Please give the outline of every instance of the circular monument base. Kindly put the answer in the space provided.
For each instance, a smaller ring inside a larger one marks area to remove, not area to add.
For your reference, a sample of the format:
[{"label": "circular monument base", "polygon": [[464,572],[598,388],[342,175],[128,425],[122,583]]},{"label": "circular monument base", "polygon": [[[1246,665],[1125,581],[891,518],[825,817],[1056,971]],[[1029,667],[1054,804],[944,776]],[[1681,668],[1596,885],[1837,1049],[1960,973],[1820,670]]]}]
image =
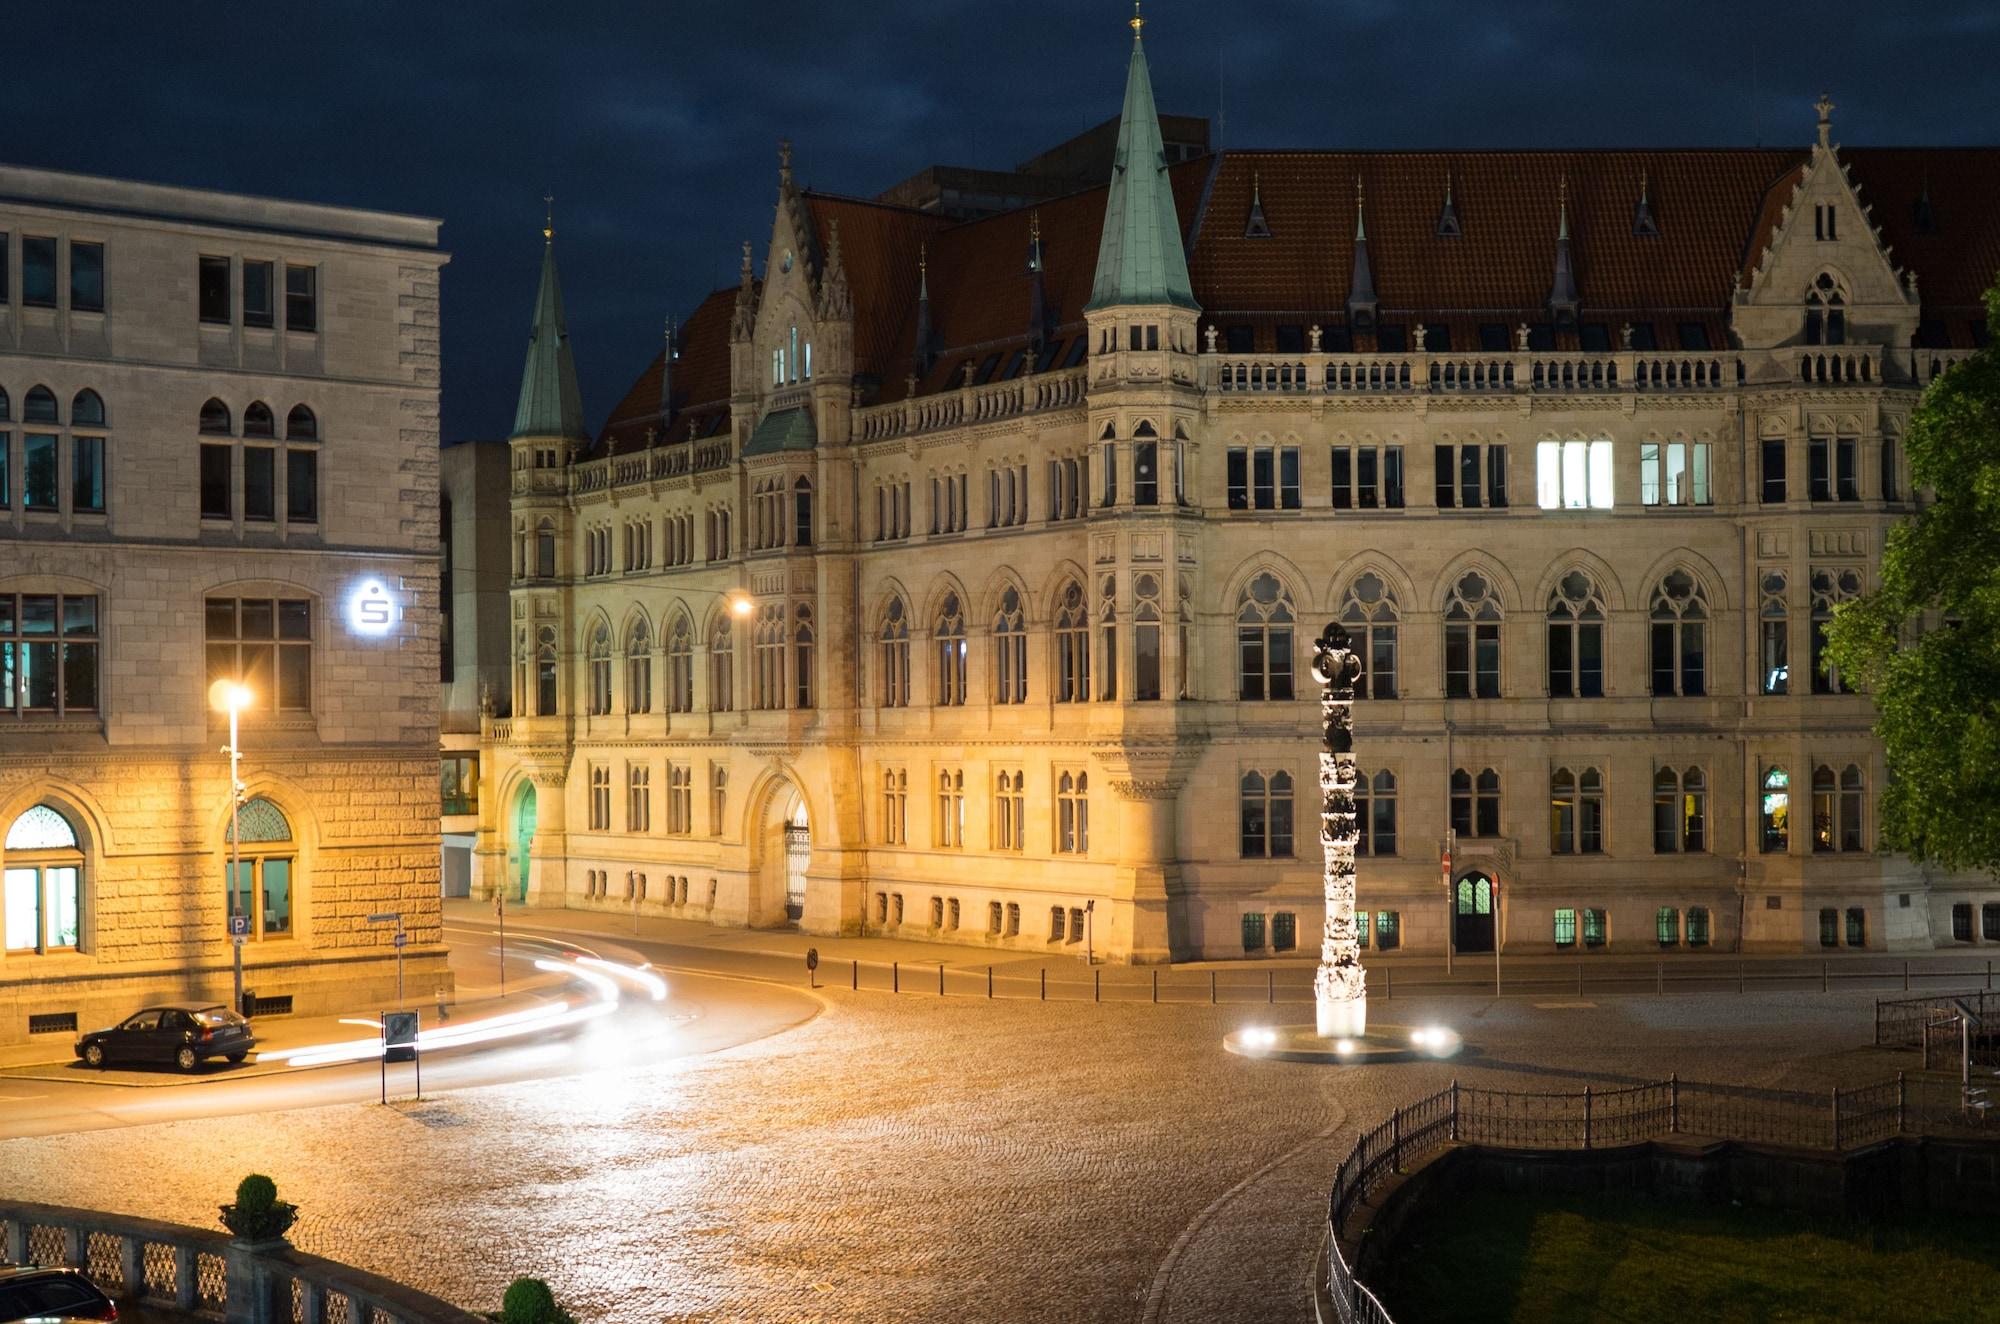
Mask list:
[{"label": "circular monument base", "polygon": [[1462,1038],[1450,1028],[1433,1025],[1410,1026],[1375,1023],[1366,1035],[1334,1039],[1320,1037],[1313,1025],[1255,1026],[1241,1028],[1225,1036],[1224,1047],[1229,1051],[1245,1057],[1282,1061],[1353,1065],[1414,1060],[1441,1060],[1458,1056],[1465,1048]]}]

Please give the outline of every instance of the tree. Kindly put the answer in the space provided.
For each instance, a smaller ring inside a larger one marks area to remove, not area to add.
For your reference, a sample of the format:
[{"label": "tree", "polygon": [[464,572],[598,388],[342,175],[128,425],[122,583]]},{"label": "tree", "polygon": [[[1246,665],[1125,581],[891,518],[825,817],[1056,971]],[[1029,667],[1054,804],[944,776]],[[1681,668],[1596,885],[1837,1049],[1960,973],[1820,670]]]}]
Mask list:
[{"label": "tree", "polygon": [[[1935,499],[1888,532],[1879,591],[1838,608],[1829,628],[1827,655],[1834,667],[1872,691],[1890,775],[1879,809],[1883,844],[1947,868],[2000,870],[2000,347],[1990,344],[1934,380],[1908,423],[1906,444],[1913,487],[1935,493]],[[1985,295],[1989,326],[2000,327],[2000,283]]]}]

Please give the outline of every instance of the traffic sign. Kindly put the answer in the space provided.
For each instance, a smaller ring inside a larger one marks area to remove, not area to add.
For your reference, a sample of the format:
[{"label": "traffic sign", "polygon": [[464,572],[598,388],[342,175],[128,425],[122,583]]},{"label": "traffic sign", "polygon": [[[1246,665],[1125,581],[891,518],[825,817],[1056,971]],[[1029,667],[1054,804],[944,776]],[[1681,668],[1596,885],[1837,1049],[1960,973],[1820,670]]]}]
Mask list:
[{"label": "traffic sign", "polygon": [[407,945],[408,933],[400,931],[393,935],[392,944],[395,948],[401,949]]},{"label": "traffic sign", "polygon": [[246,914],[231,914],[228,919],[228,932],[240,941],[243,937],[247,936],[250,930],[251,917]]},{"label": "traffic sign", "polygon": [[418,1042],[419,1028],[419,1013],[415,1011],[388,1011],[383,1014],[382,1022],[385,1047],[389,1049],[414,1048]]}]

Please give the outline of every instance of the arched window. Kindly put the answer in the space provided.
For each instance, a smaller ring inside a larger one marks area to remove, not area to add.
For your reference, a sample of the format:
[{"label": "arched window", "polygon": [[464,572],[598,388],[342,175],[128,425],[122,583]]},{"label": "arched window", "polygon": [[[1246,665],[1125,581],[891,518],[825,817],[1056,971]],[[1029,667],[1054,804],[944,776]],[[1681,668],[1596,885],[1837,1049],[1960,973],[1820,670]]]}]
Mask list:
[{"label": "arched window", "polygon": [[1158,700],[1162,692],[1162,641],[1163,615],[1159,600],[1160,588],[1158,576],[1143,572],[1134,575],[1134,614],[1135,700]]},{"label": "arched window", "polygon": [[1236,617],[1240,701],[1287,700],[1293,699],[1293,626],[1295,617],[1289,598],[1280,582],[1268,572],[1254,578],[1240,593]]},{"label": "arched window", "polygon": [[1100,649],[1096,668],[1099,680],[1098,699],[1111,702],[1118,697],[1118,633],[1115,576],[1107,574],[1100,579],[1099,629]]},{"label": "arched window", "polygon": [[1003,592],[994,625],[995,702],[1002,704],[1023,703],[1027,697],[1026,657],[1027,651],[1024,615],[1019,592],[1010,586]]},{"label": "arched window", "polygon": [[293,441],[319,441],[316,416],[310,408],[303,404],[297,404],[289,411],[286,428],[286,439]]},{"label": "arched window", "polygon": [[1239,787],[1239,821],[1240,853],[1243,858],[1281,858],[1293,855],[1293,778],[1289,772],[1278,771],[1267,774],[1252,769],[1242,774]]},{"label": "arched window", "polygon": [[793,707],[800,709],[812,709],[815,705],[815,675],[814,656],[815,636],[812,607],[801,602],[796,606],[793,630]]},{"label": "arched window", "polygon": [[558,689],[557,670],[559,662],[556,629],[552,626],[538,627],[538,640],[535,659],[536,677],[536,715],[555,715],[558,711]]},{"label": "arched window", "polygon": [[758,615],[753,642],[753,682],[752,707],[761,710],[784,708],[784,656],[786,644],[787,620],[783,603],[768,603]]},{"label": "arched window", "polygon": [[956,593],[947,593],[940,604],[933,628],[936,661],[934,702],[940,705],[956,706],[965,704],[967,689],[966,681],[967,649],[965,626],[960,601]]},{"label": "arched window", "polygon": [[593,628],[587,644],[588,710],[589,715],[605,715],[611,711],[612,672],[610,631],[608,626],[600,622]]},{"label": "arched window", "polygon": [[247,438],[274,438],[276,434],[275,416],[269,406],[261,401],[255,401],[244,410],[243,425],[243,435]]},{"label": "arched window", "polygon": [[905,707],[910,701],[909,629],[903,602],[900,597],[892,597],[886,607],[880,641],[881,673],[881,703],[888,707]]},{"label": "arched window", "polygon": [[934,845],[943,848],[958,848],[964,846],[964,776],[962,770],[949,769],[938,772],[937,818]]},{"label": "arched window", "polygon": [[45,803],[29,807],[8,826],[4,843],[4,892],[0,892],[0,928],[4,928],[4,947],[6,951],[42,953],[79,947],[83,860],[76,830],[62,813]]},{"label": "arched window", "polygon": [[709,644],[710,683],[709,688],[709,709],[713,712],[733,711],[733,644],[732,621],[729,615],[723,614],[718,617],[712,629]]},{"label": "arched window", "polygon": [[1560,579],[1549,599],[1547,619],[1548,639],[1548,692],[1551,698],[1603,697],[1605,613],[1601,597],[1590,575],[1575,569]]},{"label": "arched window", "polygon": [[535,575],[541,578],[552,578],[556,573],[556,544],[554,526],[551,520],[544,518],[538,524],[535,537]]},{"label": "arched window", "polygon": [[642,616],[634,621],[625,642],[627,712],[633,714],[648,714],[652,708],[652,665],[650,628]]},{"label": "arched window", "polygon": [[1190,576],[1183,574],[1178,585],[1178,612],[1176,622],[1178,650],[1176,662],[1176,696],[1184,701],[1194,699],[1192,680],[1194,669],[1192,660],[1194,609],[1194,594]]},{"label": "arched window", "polygon": [[267,798],[255,797],[243,803],[233,820],[240,823],[240,849],[232,852],[231,828],[225,828],[224,849],[241,860],[232,865],[234,882],[229,895],[230,914],[250,916],[250,933],[259,938],[288,936],[292,931],[294,878],[297,853],[292,828],[283,812]]},{"label": "arched window", "polygon": [[1863,849],[1862,796],[1862,775],[1858,765],[1850,765],[1837,774],[1831,766],[1819,765],[1813,773],[1813,848],[1815,852],[1857,852]]},{"label": "arched window", "polygon": [[1088,822],[1087,773],[1065,771],[1060,776],[1057,787],[1057,802],[1058,816],[1056,849],[1058,853],[1083,854],[1088,852]]},{"label": "arched window", "polygon": [[994,847],[1001,850],[1018,851],[1024,849],[1025,829],[1025,776],[1022,772],[1002,770],[997,776],[995,789],[994,826]]},{"label": "arched window", "polygon": [[1759,626],[1761,692],[1768,695],[1782,695],[1788,693],[1789,681],[1788,653],[1789,627],[1787,601],[1788,580],[1784,571],[1770,570],[1762,575]]},{"label": "arched window", "polygon": [[693,681],[692,670],[693,630],[691,620],[684,614],[677,613],[670,626],[666,646],[666,710],[671,713],[685,713],[693,710]]},{"label": "arched window", "polygon": [[794,530],[793,545],[797,547],[810,547],[814,545],[813,489],[811,481],[802,475],[795,482],[793,492],[793,524]]},{"label": "arched window", "polygon": [[106,411],[101,397],[93,390],[87,388],[78,392],[73,399],[71,414],[72,425],[76,427],[106,427]]},{"label": "arched window", "polygon": [[1080,585],[1073,580],[1066,583],[1060,593],[1055,620],[1054,639],[1056,651],[1056,702],[1087,702],[1090,697],[1090,659],[1088,611]]},{"label": "arched window", "polygon": [[1804,336],[1806,344],[1836,346],[1844,344],[1844,292],[1830,273],[1821,272],[1807,292]]},{"label": "arched window", "polygon": [[29,390],[24,401],[23,422],[56,424],[60,422],[58,402],[54,394],[45,386],[37,385]]},{"label": "arched window", "polygon": [[1655,776],[1654,825],[1656,853],[1705,852],[1706,785],[1705,774],[1698,766],[1679,771],[1669,767],[1660,769]]},{"label": "arched window", "polygon": [[1786,853],[1789,848],[1789,779],[1787,771],[1781,767],[1770,767],[1762,779],[1760,812],[1761,830],[1761,852],[1766,853]]},{"label": "arched window", "polygon": [[1859,597],[1862,591],[1862,575],[1857,568],[1820,568],[1811,571],[1811,640],[1812,694],[1846,694],[1853,692],[1838,669],[1830,664],[1826,656],[1827,634],[1834,610],[1841,603]]},{"label": "arched window", "polygon": [[1586,768],[1574,775],[1568,768],[1559,768],[1551,775],[1550,792],[1551,852],[1557,854],[1593,854],[1602,852],[1603,810],[1603,780],[1598,769]]},{"label": "arched window", "polygon": [[1502,612],[1494,588],[1484,575],[1476,571],[1466,573],[1455,585],[1444,609],[1446,698],[1497,698],[1500,694],[1500,665]]},{"label": "arched window", "polygon": [[229,407],[219,399],[211,398],[201,408],[199,422],[199,432],[208,435],[231,435],[233,431]]},{"label": "arched window", "polygon": [[1500,780],[1496,770],[1487,767],[1475,776],[1464,769],[1456,769],[1451,773],[1450,820],[1452,829],[1461,837],[1491,838],[1499,836]]},{"label": "arched window", "polygon": [[0,389],[0,423],[11,419],[11,406],[9,397],[4,389]]},{"label": "arched window", "polygon": [[1705,694],[1705,665],[1707,608],[1702,587],[1687,571],[1678,569],[1669,573],[1655,590],[1651,607],[1652,693],[1657,696],[1679,695],[1698,696]]},{"label": "arched window", "polygon": [[1352,647],[1362,664],[1362,674],[1355,686],[1355,696],[1389,700],[1398,697],[1397,678],[1398,609],[1393,594],[1378,575],[1369,571],[1357,577],[1348,589],[1340,618],[1350,637]]}]

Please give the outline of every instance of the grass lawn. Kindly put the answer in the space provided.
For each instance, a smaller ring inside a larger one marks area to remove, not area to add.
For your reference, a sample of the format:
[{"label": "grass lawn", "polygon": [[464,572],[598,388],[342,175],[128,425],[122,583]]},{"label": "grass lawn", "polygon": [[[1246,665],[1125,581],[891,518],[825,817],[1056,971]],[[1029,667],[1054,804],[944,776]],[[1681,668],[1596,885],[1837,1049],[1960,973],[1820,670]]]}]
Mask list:
[{"label": "grass lawn", "polygon": [[1398,1241],[1394,1258],[1369,1284],[1399,1324],[1443,1324],[1447,1321],[1511,1321],[1521,1324],[1678,1321],[1811,1321],[1990,1324],[2000,1318],[2000,1220],[1923,1216],[1867,1225],[1790,1213],[1632,1197],[1513,1195],[1500,1192],[1470,1192],[1441,1199],[1414,1217]]}]

